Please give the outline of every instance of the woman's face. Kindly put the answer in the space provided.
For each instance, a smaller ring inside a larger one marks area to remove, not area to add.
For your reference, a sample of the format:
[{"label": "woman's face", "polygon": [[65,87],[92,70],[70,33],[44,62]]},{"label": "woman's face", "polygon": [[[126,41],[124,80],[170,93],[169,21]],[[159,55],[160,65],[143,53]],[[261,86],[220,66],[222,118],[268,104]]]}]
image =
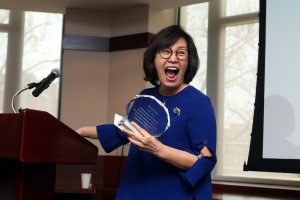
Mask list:
[{"label": "woman's face", "polygon": [[187,69],[188,63],[187,41],[183,38],[179,38],[173,45],[168,48],[159,50],[156,54],[154,62],[156,70],[160,83],[159,89],[162,94],[169,95],[175,94],[182,90],[186,85],[183,81],[184,81],[184,76]]}]

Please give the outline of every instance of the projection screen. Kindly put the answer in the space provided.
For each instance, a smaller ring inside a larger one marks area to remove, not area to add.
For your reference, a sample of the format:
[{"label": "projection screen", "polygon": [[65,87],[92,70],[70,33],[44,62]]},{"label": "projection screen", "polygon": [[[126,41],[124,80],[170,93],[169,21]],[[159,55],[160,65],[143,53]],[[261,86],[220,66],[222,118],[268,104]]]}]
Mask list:
[{"label": "projection screen", "polygon": [[300,173],[300,93],[299,89],[300,85],[300,14],[299,10],[300,6],[300,0],[260,0],[260,24],[258,69],[255,108],[248,161],[244,166],[244,170],[264,171]]}]

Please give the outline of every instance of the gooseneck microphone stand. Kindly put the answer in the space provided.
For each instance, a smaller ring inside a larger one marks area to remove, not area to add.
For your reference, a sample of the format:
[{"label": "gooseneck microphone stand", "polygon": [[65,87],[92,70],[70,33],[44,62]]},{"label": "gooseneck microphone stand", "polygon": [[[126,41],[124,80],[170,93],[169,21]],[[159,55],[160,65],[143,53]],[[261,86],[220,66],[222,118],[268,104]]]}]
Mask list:
[{"label": "gooseneck microphone stand", "polygon": [[19,111],[18,109],[18,112],[15,108],[15,101],[16,97],[24,91],[30,89],[31,89],[38,86],[40,84],[38,83],[32,83],[28,84],[25,88],[19,90],[13,95],[11,103],[11,107],[14,113],[20,112]]}]

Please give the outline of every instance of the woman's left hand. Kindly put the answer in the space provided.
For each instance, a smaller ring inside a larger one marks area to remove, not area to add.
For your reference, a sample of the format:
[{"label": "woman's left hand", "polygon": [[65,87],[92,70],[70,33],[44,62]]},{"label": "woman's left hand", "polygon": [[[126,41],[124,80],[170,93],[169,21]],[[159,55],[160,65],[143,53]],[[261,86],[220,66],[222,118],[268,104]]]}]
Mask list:
[{"label": "woman's left hand", "polygon": [[128,138],[130,142],[136,145],[140,150],[145,151],[151,153],[155,155],[159,155],[159,153],[161,153],[164,146],[158,139],[149,134],[146,130],[142,128],[137,124],[135,122],[131,122],[131,123],[138,132],[138,133],[133,132],[126,129],[122,129],[122,131],[126,133]]},{"label": "woman's left hand", "polygon": [[131,123],[137,131],[137,133],[130,131],[126,129],[122,129],[123,132],[126,133],[128,138],[131,143],[136,145],[138,149],[152,154],[170,164],[180,169],[185,170],[189,169],[198,159],[198,157],[197,156],[185,151],[174,148],[166,145],[160,142],[158,139],[151,135],[145,130],[136,124],[136,123],[133,122]]}]

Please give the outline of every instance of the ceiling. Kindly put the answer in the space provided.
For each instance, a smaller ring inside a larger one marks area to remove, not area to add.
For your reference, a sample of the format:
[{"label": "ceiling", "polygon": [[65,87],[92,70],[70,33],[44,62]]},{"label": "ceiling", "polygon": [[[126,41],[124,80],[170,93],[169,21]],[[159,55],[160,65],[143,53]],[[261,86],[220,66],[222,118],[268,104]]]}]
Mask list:
[{"label": "ceiling", "polygon": [[20,10],[33,11],[52,12],[65,13],[66,8],[74,8],[91,9],[96,10],[94,9],[105,11],[109,11],[116,10],[124,8],[143,4],[147,4],[163,9],[171,8],[203,2],[205,0],[0,0],[0,9]]}]

